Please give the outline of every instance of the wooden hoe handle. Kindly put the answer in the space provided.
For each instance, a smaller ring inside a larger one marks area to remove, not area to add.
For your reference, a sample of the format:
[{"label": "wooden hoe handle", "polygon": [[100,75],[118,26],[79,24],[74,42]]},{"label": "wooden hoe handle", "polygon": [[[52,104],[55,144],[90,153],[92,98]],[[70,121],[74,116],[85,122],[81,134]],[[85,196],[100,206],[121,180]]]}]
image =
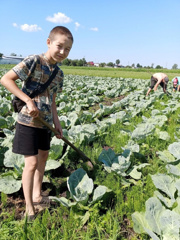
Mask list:
[{"label": "wooden hoe handle", "polygon": [[[74,149],[77,153],[80,153],[78,154],[82,156],[81,157],[88,161],[89,161],[93,164],[91,160],[80,150],[77,148],[63,136],[61,139],[68,145]],[[43,119],[41,117],[37,117],[37,119],[52,131],[55,135],[59,135],[59,132],[47,122]]]}]

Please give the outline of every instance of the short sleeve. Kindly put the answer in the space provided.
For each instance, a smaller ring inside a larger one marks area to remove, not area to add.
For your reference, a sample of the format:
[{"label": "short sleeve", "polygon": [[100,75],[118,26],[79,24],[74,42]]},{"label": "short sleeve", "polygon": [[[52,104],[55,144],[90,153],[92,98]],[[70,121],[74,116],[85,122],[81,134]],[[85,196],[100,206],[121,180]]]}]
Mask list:
[{"label": "short sleeve", "polygon": [[27,57],[21,62],[14,67],[13,66],[13,71],[17,74],[20,80],[24,81],[28,80],[27,79],[31,74],[34,70],[37,62],[38,60],[38,59],[37,55],[31,55]]}]

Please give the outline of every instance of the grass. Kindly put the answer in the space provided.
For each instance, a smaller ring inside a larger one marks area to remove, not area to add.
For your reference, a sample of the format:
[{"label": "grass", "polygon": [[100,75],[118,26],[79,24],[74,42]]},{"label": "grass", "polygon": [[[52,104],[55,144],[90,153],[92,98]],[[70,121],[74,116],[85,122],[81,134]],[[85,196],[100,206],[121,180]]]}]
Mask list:
[{"label": "grass", "polygon": [[169,79],[171,79],[178,75],[180,75],[180,70],[156,69],[149,69],[149,70],[141,68],[140,69],[124,68],[114,68],[86,67],[75,67],[61,66],[61,68],[64,72],[64,74],[70,75],[68,74],[77,75],[94,76],[105,77],[120,78],[118,77],[127,78],[131,78],[146,79],[150,79],[151,74],[149,73],[161,72],[165,73],[168,75]]}]

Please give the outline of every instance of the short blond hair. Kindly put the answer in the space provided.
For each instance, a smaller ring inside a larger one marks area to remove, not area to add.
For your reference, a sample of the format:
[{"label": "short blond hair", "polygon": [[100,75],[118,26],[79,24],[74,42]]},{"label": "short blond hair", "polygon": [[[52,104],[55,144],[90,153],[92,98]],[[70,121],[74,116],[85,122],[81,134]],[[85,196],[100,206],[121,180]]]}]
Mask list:
[{"label": "short blond hair", "polygon": [[74,41],[73,36],[69,29],[63,26],[57,26],[55,27],[51,30],[49,36],[49,38],[52,42],[54,39],[55,35],[59,34],[66,35],[70,40],[71,38],[72,42]]}]

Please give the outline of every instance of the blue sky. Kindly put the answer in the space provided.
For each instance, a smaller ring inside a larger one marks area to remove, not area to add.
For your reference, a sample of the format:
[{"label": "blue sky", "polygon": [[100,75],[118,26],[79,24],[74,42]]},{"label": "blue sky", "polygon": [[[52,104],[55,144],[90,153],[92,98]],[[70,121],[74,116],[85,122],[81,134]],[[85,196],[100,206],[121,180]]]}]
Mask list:
[{"label": "blue sky", "polygon": [[100,62],[111,62],[115,63],[118,58],[121,65],[130,65],[139,63],[144,66],[160,65],[171,69],[173,64],[177,64],[180,69],[180,0],[174,0],[92,0],[88,1],[80,0],[42,0],[0,0],[0,7],[1,11],[0,18],[0,28],[1,36],[0,53],[7,55],[15,53],[24,57],[31,54],[39,54],[47,51],[46,40],[51,29],[58,25],[63,25],[70,29],[74,37],[74,42],[73,47],[69,55],[69,59],[79,59],[84,58],[88,61]]}]

